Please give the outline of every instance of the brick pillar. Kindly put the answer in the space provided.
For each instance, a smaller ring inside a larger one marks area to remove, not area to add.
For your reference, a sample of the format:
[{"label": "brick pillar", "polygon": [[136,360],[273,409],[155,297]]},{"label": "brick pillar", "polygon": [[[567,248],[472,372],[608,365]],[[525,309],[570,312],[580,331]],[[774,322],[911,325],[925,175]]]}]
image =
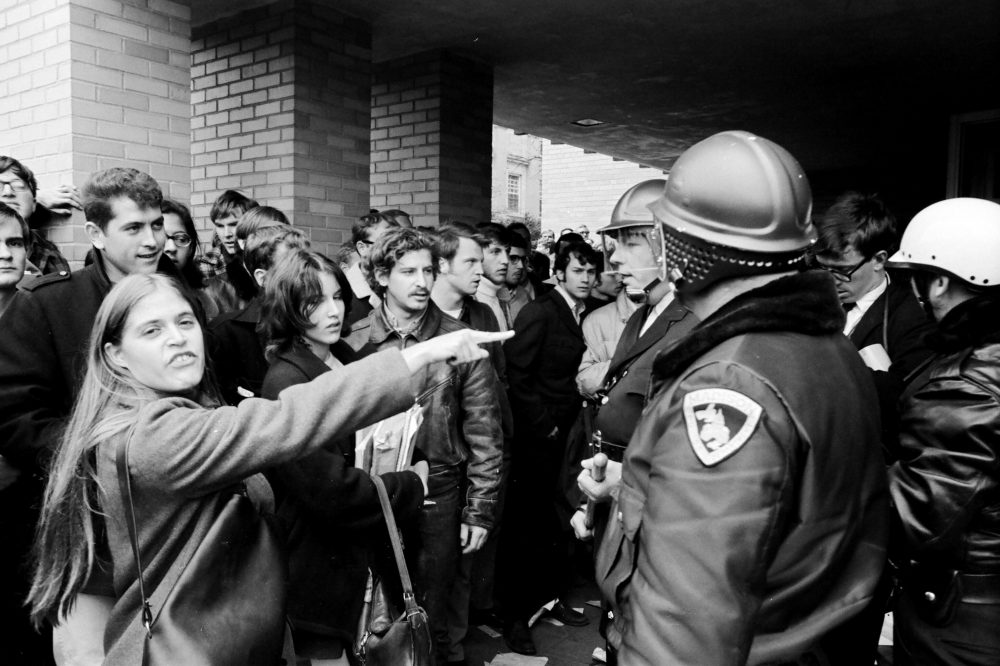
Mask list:
[{"label": "brick pillar", "polygon": [[410,213],[415,224],[433,226],[450,219],[478,222],[490,220],[493,72],[489,65],[445,51],[435,51],[377,64],[372,91],[371,160],[371,206],[377,208],[400,208]]},{"label": "brick pillar", "polygon": [[263,204],[274,206],[286,213],[295,225],[309,231],[315,249],[332,255],[349,236],[353,221],[368,210],[368,182],[370,95],[370,25],[307,0],[284,0],[194,28],[192,80],[193,212],[200,226],[210,227],[208,216],[213,200],[225,189],[238,189]]},{"label": "brick pillar", "polygon": [[[131,166],[153,174],[168,195],[185,201],[190,193],[190,36],[190,7],[170,0],[22,0],[6,3],[0,15],[0,152],[16,157],[34,171],[42,188],[72,183],[81,186],[92,172],[114,166]],[[83,215],[76,214],[46,229],[49,238],[59,245],[68,258],[79,264],[90,245],[82,229]]]}]

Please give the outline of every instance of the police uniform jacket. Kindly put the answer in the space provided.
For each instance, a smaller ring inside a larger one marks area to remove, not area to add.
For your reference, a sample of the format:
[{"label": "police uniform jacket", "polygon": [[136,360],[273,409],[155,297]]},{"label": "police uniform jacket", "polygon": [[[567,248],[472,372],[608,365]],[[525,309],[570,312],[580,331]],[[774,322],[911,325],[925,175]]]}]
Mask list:
[{"label": "police uniform jacket", "polygon": [[[1000,574],[1000,299],[981,297],[957,306],[941,320],[939,331],[928,338],[937,354],[929,365],[907,388],[901,401],[901,436],[900,460],[889,470],[891,495],[902,528],[904,559],[969,573]],[[994,603],[1000,602],[1000,584],[993,590]]]},{"label": "police uniform jacket", "polygon": [[[618,609],[608,639],[618,646],[621,666],[675,664],[761,664],[793,660],[814,647],[826,632],[865,607],[883,570],[888,523],[885,472],[878,443],[878,415],[869,373],[842,332],[844,317],[830,276],[811,272],[780,278],[731,300],[655,362],[653,396],[626,451],[619,497],[598,557],[597,574],[604,594]],[[845,385],[859,386],[858,391],[843,391]]]},{"label": "police uniform jacket", "polygon": [[698,320],[675,299],[659,315],[657,319],[643,335],[639,334],[652,307],[648,304],[641,307],[632,315],[627,324],[609,365],[594,427],[601,432],[602,440],[614,449],[624,448],[628,443],[641,415],[649,385],[654,361],[659,353],[688,334]]}]

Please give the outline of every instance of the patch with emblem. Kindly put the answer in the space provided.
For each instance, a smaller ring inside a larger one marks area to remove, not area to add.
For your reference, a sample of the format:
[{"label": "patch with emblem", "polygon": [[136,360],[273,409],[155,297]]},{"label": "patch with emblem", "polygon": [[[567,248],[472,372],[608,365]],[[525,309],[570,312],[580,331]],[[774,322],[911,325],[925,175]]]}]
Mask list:
[{"label": "patch with emblem", "polygon": [[690,445],[701,463],[708,467],[714,466],[736,453],[749,439],[758,424],[762,411],[761,406],[742,393],[726,388],[709,388],[692,391],[684,396],[683,411]]}]

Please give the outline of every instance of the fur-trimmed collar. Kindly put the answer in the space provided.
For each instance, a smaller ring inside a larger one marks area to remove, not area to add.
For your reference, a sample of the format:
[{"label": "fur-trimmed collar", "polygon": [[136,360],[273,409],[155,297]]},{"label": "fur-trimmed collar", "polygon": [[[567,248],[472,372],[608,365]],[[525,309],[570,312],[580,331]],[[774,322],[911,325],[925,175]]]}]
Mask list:
[{"label": "fur-trimmed collar", "polygon": [[654,363],[650,396],[658,390],[663,382],[675,377],[699,357],[728,339],[747,333],[769,331],[788,331],[812,335],[826,335],[842,331],[845,320],[845,314],[838,298],[833,278],[825,271],[812,270],[780,278],[737,296],[703,321],[686,336],[659,354]]},{"label": "fur-trimmed collar", "polygon": [[939,353],[952,353],[960,350],[979,346],[983,343],[1000,340],[1000,294],[986,294],[975,297],[956,306],[944,316],[937,328],[927,336],[927,343],[930,348]]}]

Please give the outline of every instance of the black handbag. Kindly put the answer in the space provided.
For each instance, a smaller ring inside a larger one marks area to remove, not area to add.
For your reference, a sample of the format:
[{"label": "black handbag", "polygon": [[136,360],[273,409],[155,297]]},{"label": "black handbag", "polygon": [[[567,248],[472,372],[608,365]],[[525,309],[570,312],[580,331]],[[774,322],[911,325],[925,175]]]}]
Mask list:
[{"label": "black handbag", "polygon": [[404,557],[400,538],[386,489],[381,479],[373,474],[372,478],[377,490],[393,550],[403,591],[403,610],[399,612],[397,604],[393,603],[385,582],[375,574],[369,571],[369,582],[354,648],[355,657],[363,666],[430,666],[432,662],[432,644],[427,614],[416,602],[412,585]]},{"label": "black handbag", "polygon": [[129,513],[126,520],[138,574],[139,589],[142,600],[142,623],[146,631],[143,665],[225,666],[253,665],[272,666],[280,663],[285,632],[284,622],[287,587],[287,569],[280,543],[271,526],[259,513],[245,493],[235,490],[202,541],[194,547],[193,555],[175,580],[164,579],[150,598],[145,592],[128,464],[129,436],[117,449],[117,465],[120,489]]}]

